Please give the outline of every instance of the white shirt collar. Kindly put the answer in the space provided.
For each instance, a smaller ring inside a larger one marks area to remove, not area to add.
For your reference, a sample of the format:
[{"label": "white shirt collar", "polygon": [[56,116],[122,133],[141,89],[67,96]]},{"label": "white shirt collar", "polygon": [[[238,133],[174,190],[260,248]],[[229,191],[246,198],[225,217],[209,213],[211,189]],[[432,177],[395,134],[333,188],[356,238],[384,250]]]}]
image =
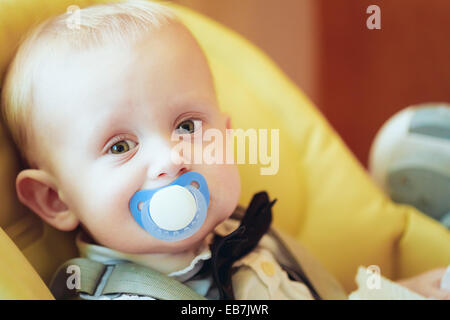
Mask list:
[{"label": "white shirt collar", "polygon": [[209,247],[213,234],[208,235],[203,243],[198,248],[174,254],[170,253],[134,254],[126,253],[88,242],[90,241],[84,232],[79,232],[76,238],[76,244],[80,252],[80,256],[104,263],[107,263],[114,260],[124,260],[129,261],[151,268],[164,274],[175,278],[179,281],[183,282],[193,277],[203,267],[203,262],[211,258],[211,252]]}]

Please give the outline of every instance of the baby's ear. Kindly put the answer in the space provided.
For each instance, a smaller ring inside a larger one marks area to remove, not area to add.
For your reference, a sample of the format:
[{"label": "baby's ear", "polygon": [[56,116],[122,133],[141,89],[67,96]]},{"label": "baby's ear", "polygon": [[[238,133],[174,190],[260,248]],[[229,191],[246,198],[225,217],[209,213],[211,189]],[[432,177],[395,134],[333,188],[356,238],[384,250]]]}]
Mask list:
[{"label": "baby's ear", "polygon": [[19,200],[33,211],[49,224],[58,229],[64,231],[69,231],[74,229],[79,225],[79,220],[74,213],[70,211],[66,205],[61,199],[58,194],[56,187],[52,182],[52,180],[48,173],[42,170],[34,169],[27,169],[20,172],[16,179],[16,189]]}]

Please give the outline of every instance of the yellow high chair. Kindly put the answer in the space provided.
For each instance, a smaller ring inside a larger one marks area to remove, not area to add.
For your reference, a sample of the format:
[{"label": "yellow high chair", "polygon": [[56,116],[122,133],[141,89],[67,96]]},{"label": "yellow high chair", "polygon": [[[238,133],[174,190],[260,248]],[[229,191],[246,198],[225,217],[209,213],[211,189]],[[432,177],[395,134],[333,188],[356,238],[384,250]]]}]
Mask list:
[{"label": "yellow high chair", "polygon": [[[175,5],[171,5],[194,34],[206,52],[215,78],[221,108],[230,114],[235,128],[280,128],[279,172],[272,176],[259,175],[260,165],[241,165],[242,189],[241,205],[246,206],[254,193],[266,189],[272,198],[278,198],[274,211],[274,224],[303,243],[337,278],[348,291],[355,289],[354,279],[358,265],[378,265],[382,274],[393,280],[414,275],[433,268],[450,264],[450,234],[444,227],[411,207],[394,204],[374,184],[340,138],[314,106],[269,58],[242,37],[213,21],[188,9]],[[20,167],[15,149],[7,137],[5,129],[0,127],[0,179],[2,188],[0,194],[0,299],[53,299],[47,286],[53,273],[60,264],[77,255],[72,234],[60,232],[43,223],[30,212],[18,203],[15,193],[15,177]],[[85,6],[106,1],[82,0],[2,0],[0,4],[0,71],[3,75],[21,37],[32,25],[50,16],[65,12],[69,5]]]}]

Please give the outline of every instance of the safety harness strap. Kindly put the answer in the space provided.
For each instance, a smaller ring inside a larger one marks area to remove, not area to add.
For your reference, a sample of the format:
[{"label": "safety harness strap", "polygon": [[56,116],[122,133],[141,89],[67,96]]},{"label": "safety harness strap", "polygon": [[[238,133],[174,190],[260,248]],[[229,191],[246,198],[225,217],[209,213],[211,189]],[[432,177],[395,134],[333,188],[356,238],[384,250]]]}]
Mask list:
[{"label": "safety harness strap", "polygon": [[76,258],[68,261],[61,266],[56,273],[50,285],[50,290],[56,299],[68,299],[79,298],[81,293],[83,298],[94,299],[107,294],[126,294],[146,296],[161,300],[203,300],[207,299],[197,293],[189,287],[174,279],[150,268],[127,262],[108,265],[85,258]]}]

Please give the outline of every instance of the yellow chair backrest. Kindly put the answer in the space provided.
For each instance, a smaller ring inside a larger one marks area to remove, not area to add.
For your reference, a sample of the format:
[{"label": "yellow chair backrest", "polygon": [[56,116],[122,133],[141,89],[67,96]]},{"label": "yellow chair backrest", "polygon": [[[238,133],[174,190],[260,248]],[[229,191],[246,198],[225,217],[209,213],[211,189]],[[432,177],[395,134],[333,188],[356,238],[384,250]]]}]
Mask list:
[{"label": "yellow chair backrest", "polygon": [[[215,22],[188,9],[171,4],[205,50],[214,75],[221,108],[230,114],[235,128],[279,129],[279,173],[271,176],[260,175],[260,165],[241,165],[240,170],[243,188],[241,202],[245,206],[254,192],[267,189],[271,197],[279,200],[274,208],[274,223],[300,241],[338,278],[348,291],[355,288],[354,278],[358,265],[379,265],[383,274],[391,278],[406,277],[431,268],[450,264],[450,234],[446,229],[411,207],[393,204],[374,184],[325,119],[295,85],[259,50],[240,36]],[[14,179],[19,167],[13,146],[4,135],[0,137],[0,178],[3,188],[0,194],[0,298],[53,298],[46,286],[57,266],[67,259],[76,255],[72,233],[59,232],[41,222],[31,213],[18,204],[14,194]],[[33,24],[50,16],[65,12],[69,5],[85,6],[108,1],[56,0],[5,0],[0,3],[0,73],[4,73],[20,38]]]}]

